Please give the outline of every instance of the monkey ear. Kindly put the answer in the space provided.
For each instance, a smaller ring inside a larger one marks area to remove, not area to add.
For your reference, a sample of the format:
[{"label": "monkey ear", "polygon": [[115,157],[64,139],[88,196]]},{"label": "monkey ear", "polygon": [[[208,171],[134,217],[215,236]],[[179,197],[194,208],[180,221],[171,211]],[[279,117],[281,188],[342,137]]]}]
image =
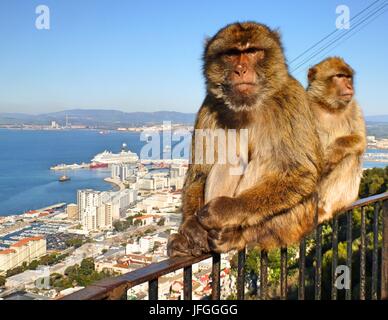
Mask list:
[{"label": "monkey ear", "polygon": [[316,68],[313,67],[309,69],[308,74],[308,80],[310,84],[315,78],[317,72]]}]

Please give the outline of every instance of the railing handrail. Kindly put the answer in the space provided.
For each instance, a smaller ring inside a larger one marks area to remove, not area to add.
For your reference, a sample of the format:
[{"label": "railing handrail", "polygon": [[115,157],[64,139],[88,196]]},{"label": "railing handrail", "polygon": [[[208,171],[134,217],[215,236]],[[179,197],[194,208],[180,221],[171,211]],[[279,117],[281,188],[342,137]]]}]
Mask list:
[{"label": "railing handrail", "polygon": [[[181,257],[169,258],[160,262],[150,264],[146,266],[116,277],[109,278],[99,281],[76,292],[62,298],[62,300],[88,300],[111,299],[117,299],[121,297],[122,293],[134,286],[159,278],[159,277],[190,266],[194,264],[210,258],[215,255],[209,253],[196,257],[189,256],[187,257]],[[388,192],[380,194],[360,199],[359,199],[340,212],[345,212],[380,201],[388,200]]]},{"label": "railing handrail", "polygon": [[152,263],[146,266],[116,277],[109,278],[99,281],[94,284],[62,298],[64,300],[70,299],[71,300],[85,300],[102,299],[107,298],[108,293],[113,290],[111,288],[125,287],[128,289],[137,285],[153,280],[162,276],[202,261],[212,257],[211,253],[195,257],[191,256],[170,258],[156,263]]},{"label": "railing handrail", "polygon": [[384,192],[386,193],[383,193],[371,196],[364,198],[359,199],[354,202],[343,210],[340,212],[345,212],[353,209],[368,205],[375,202],[386,200],[388,199],[388,192]]}]

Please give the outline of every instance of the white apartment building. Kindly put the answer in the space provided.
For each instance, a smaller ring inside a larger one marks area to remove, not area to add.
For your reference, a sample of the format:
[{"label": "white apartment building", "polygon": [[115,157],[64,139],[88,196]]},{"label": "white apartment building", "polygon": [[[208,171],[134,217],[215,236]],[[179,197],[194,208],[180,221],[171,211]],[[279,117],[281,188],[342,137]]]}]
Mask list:
[{"label": "white apartment building", "polygon": [[66,213],[68,217],[69,220],[79,220],[78,210],[78,206],[76,204],[70,203],[72,204],[68,204],[66,208]]},{"label": "white apartment building", "polygon": [[158,209],[162,212],[170,212],[175,210],[175,208],[180,206],[181,202],[181,195],[179,194],[168,192],[160,192],[150,196],[146,198],[140,203],[139,203],[137,207],[142,210],[144,210],[148,213],[154,212],[154,208]]},{"label": "white apartment building", "polygon": [[87,206],[82,212],[81,219],[81,223],[84,229],[88,231],[92,231],[97,230],[97,207],[95,206]]},{"label": "white apartment building", "polygon": [[97,207],[100,203],[100,197],[101,193],[102,192],[91,189],[86,189],[82,190],[78,190],[77,193],[77,197],[78,211],[80,215],[80,219],[82,219],[82,214],[86,207],[95,206]]},{"label": "white apartment building", "polygon": [[47,250],[47,246],[45,238],[41,237],[31,237],[22,239],[12,245],[7,249],[0,251],[0,273],[4,272],[8,270],[16,267],[20,265],[24,262],[29,263],[35,259],[37,259],[46,254]]},{"label": "white apartment building", "polygon": [[150,236],[144,236],[146,237],[141,237],[138,242],[126,244],[126,254],[139,253],[143,254],[148,252],[153,249],[155,240]]},{"label": "white apartment building", "polygon": [[111,167],[111,176],[113,179],[117,179],[123,181],[127,180],[129,177],[135,173],[135,168],[133,165],[125,164],[112,164]]},{"label": "white apartment building", "polygon": [[145,190],[149,191],[160,190],[165,189],[170,187],[170,178],[164,174],[156,174],[158,175],[147,176],[143,178],[138,179],[138,189],[141,190]]},{"label": "white apartment building", "polygon": [[111,228],[113,226],[113,222],[125,215],[125,211],[137,198],[137,191],[135,190],[126,189],[115,192],[104,192],[87,189],[87,190],[78,190],[78,204],[80,220],[84,230],[89,231],[102,230]]}]

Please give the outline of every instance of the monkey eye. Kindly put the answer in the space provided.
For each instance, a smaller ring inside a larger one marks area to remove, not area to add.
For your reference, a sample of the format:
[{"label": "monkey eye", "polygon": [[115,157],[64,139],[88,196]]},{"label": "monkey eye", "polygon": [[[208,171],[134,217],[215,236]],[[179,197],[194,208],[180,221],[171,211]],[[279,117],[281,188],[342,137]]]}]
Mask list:
[{"label": "monkey eye", "polygon": [[251,54],[253,55],[260,52],[264,52],[264,49],[254,47],[250,47],[252,48],[249,48],[245,50],[244,49],[244,53]]},{"label": "monkey eye", "polygon": [[228,57],[232,57],[237,56],[241,54],[241,51],[237,49],[230,49],[224,52],[224,56]]},{"label": "monkey eye", "polygon": [[349,75],[340,73],[338,74],[336,74],[335,77],[340,78],[351,78],[349,79],[353,78]]}]

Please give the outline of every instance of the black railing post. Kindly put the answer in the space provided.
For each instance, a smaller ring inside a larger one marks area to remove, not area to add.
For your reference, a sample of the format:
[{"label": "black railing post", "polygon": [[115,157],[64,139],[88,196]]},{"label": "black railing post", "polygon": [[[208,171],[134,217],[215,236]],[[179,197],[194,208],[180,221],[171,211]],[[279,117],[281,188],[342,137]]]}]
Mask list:
[{"label": "black railing post", "polygon": [[366,272],[366,222],[365,211],[365,207],[361,207],[361,232],[360,253],[360,300],[365,300],[365,292]]},{"label": "black railing post", "polygon": [[321,300],[321,286],[322,266],[322,225],[318,225],[316,229],[316,242],[315,263],[315,300]]},{"label": "black railing post", "polygon": [[221,265],[220,263],[221,259],[220,254],[213,254],[212,261],[212,294],[211,296],[212,300],[220,300],[220,275]]},{"label": "black railing post", "polygon": [[382,215],[383,219],[383,228],[382,257],[382,264],[381,269],[382,273],[381,282],[381,299],[386,300],[388,300],[388,200],[386,200],[383,204]]},{"label": "black railing post", "polygon": [[299,276],[298,295],[298,299],[300,300],[304,300],[305,296],[305,262],[306,246],[306,242],[305,238],[303,238],[300,243],[299,254]]},{"label": "black railing post", "polygon": [[332,253],[333,251],[332,258],[332,286],[331,299],[336,301],[337,297],[336,274],[336,271],[338,263],[338,216],[337,216],[333,218],[332,231],[332,249],[333,247]]},{"label": "black railing post", "polygon": [[372,300],[377,300],[378,296],[377,297],[378,279],[378,247],[379,215],[379,203],[376,203],[374,206],[373,230],[373,246],[372,267],[372,285],[371,292]]},{"label": "black railing post", "polygon": [[282,247],[280,251],[281,259],[280,263],[281,263],[280,267],[281,271],[280,276],[281,296],[281,300],[286,300],[287,298],[287,274],[288,276],[287,263],[288,258],[287,255],[287,247],[283,248]]},{"label": "black railing post", "polygon": [[244,249],[238,252],[238,268],[237,287],[237,299],[240,300],[244,300],[244,295],[245,295],[244,291],[245,283],[245,249]]},{"label": "black railing post", "polygon": [[183,290],[184,296],[184,300],[192,300],[192,266],[189,266],[184,268],[184,286]]},{"label": "black railing post", "polygon": [[149,286],[148,290],[149,294],[149,300],[158,300],[158,280],[157,278],[149,281]]},{"label": "black railing post", "polygon": [[267,251],[263,250],[261,251],[260,262],[260,299],[262,300],[266,300],[268,296],[267,290],[268,270],[268,255]]},{"label": "black railing post", "polygon": [[348,277],[349,275],[348,282],[349,287],[350,288],[346,289],[346,293],[345,296],[346,300],[351,300],[352,298],[352,246],[352,216],[353,212],[348,210],[347,215],[347,227],[346,231],[347,245],[347,253],[346,264],[349,272]]}]

